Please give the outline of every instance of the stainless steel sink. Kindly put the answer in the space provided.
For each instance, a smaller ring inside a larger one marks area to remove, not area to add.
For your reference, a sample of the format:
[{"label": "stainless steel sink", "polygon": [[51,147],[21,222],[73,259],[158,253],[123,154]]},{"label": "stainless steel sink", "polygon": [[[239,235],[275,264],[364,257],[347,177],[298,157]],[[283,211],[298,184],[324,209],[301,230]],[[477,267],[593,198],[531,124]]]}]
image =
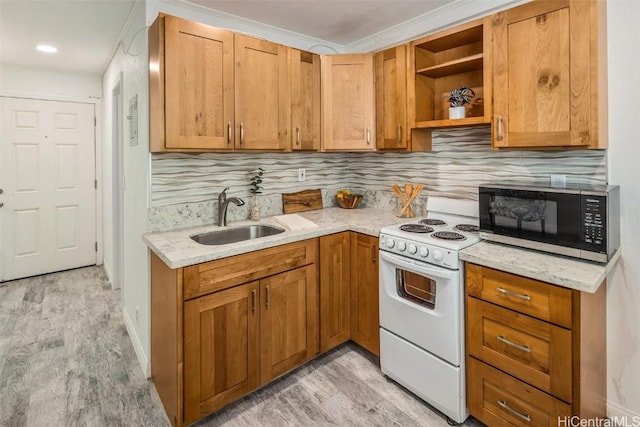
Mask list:
[{"label": "stainless steel sink", "polygon": [[240,227],[216,231],[208,232],[190,236],[195,242],[206,245],[220,245],[255,239],[278,234],[284,232],[284,229],[267,225],[251,225],[249,226]]}]

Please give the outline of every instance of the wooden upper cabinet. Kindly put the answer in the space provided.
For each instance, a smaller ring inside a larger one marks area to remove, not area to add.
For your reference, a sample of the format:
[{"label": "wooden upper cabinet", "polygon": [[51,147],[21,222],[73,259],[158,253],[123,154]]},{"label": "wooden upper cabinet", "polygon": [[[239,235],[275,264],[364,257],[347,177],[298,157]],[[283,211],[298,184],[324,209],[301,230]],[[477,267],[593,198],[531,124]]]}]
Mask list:
[{"label": "wooden upper cabinet", "polygon": [[233,32],[216,28],[171,16],[161,16],[152,26],[149,34],[150,76],[150,151],[196,149],[201,150],[233,148],[230,133],[234,111]]},{"label": "wooden upper cabinet", "polygon": [[374,102],[374,87],[373,54],[349,54],[347,55],[325,55],[321,56],[322,82],[322,151],[375,151]]},{"label": "wooden upper cabinet", "polygon": [[406,150],[408,146],[408,138],[410,131],[407,126],[407,45],[402,45],[375,53],[375,83],[376,105],[376,145],[379,150]]},{"label": "wooden upper cabinet", "polygon": [[243,150],[286,150],[290,148],[289,130],[290,114],[290,102],[287,61],[287,48],[281,45],[247,36],[235,34],[235,148]]},{"label": "wooden upper cabinet", "polygon": [[578,0],[573,1],[535,1],[497,14],[492,17],[493,45],[494,125],[492,141],[493,148],[607,148],[606,113],[606,70],[604,33],[605,1]]},{"label": "wooden upper cabinet", "polygon": [[320,55],[294,49],[289,50],[291,98],[291,146],[293,150],[318,150],[320,146],[320,120],[321,114],[320,89],[321,85],[320,70]]}]

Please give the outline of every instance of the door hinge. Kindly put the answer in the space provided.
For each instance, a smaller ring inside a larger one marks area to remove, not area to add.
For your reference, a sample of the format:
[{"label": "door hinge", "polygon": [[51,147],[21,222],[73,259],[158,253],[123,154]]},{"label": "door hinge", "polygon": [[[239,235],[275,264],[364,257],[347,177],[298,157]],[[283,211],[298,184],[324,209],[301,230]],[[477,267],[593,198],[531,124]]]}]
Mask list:
[{"label": "door hinge", "polygon": [[97,189],[97,179],[95,179],[94,182],[94,188]]},{"label": "door hinge", "polygon": [[98,117],[94,116],[94,127],[97,126],[97,118]]},{"label": "door hinge", "polygon": [[95,250],[97,253],[98,249],[98,244],[96,240],[95,245]]}]

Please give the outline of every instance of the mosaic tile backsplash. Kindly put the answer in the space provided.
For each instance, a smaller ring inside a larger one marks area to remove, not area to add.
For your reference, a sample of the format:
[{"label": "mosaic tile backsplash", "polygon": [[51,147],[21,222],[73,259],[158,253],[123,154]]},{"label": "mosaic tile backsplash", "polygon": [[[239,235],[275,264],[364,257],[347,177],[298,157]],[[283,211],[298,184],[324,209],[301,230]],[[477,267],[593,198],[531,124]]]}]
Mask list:
[{"label": "mosaic tile backsplash", "polygon": [[[606,183],[606,150],[524,151],[493,151],[490,147],[490,127],[476,127],[433,132],[433,151],[422,153],[205,153],[200,154],[168,153],[152,154],[151,205],[148,216],[148,230],[157,231],[214,223],[217,216],[217,194],[228,186],[227,194],[243,198],[247,202],[243,207],[230,206],[227,217],[230,221],[248,218],[250,197],[249,186],[251,173],[259,167],[265,169],[263,194],[259,196],[262,216],[282,214],[281,194],[315,188],[322,189],[324,206],[336,206],[333,196],[340,188],[348,188],[365,194],[360,206],[395,209],[400,206],[390,187],[394,183],[422,183],[426,187],[415,204],[416,214],[423,214],[427,196],[477,199],[477,188],[480,183],[510,180],[525,180],[549,184],[550,174],[566,175],[567,181],[595,184]],[[297,168],[306,168],[306,182],[297,182]]]}]

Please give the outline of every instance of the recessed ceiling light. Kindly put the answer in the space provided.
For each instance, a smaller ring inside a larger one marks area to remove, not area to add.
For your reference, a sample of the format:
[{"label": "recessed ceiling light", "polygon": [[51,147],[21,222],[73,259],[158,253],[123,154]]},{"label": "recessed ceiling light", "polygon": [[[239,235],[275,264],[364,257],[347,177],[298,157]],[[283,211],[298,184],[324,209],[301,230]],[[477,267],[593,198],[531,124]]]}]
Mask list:
[{"label": "recessed ceiling light", "polygon": [[50,45],[44,45],[40,44],[42,45],[37,45],[36,48],[39,51],[47,53],[55,53],[59,50],[55,47]]}]

